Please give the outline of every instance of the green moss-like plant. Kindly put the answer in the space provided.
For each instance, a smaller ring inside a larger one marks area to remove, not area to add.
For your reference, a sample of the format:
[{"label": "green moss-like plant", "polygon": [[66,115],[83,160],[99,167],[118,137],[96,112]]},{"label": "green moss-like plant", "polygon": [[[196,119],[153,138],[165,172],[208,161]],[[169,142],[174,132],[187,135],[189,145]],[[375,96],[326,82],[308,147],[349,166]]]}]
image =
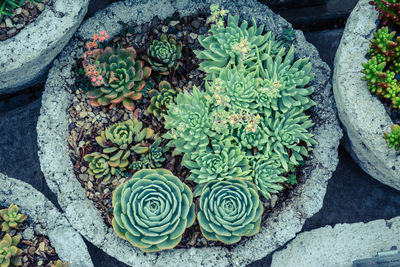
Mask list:
[{"label": "green moss-like plant", "polygon": [[93,50],[93,59],[96,70],[100,73],[102,85],[86,92],[92,106],[106,106],[110,105],[110,109],[121,102],[127,110],[134,110],[135,106],[134,101],[139,100],[142,96],[141,90],[145,87],[146,83],[145,80],[151,75],[151,70],[149,67],[145,67],[143,61],[137,59],[136,51],[133,47],[116,49],[116,50],[110,47],[103,49],[97,49]]},{"label": "green moss-like plant", "polygon": [[179,68],[179,61],[182,56],[182,42],[176,42],[175,38],[172,37],[168,38],[166,34],[162,34],[159,40],[154,40],[149,47],[147,51],[147,55],[146,60],[150,65],[154,71],[158,72],[163,75],[168,75],[172,72]]},{"label": "green moss-like plant", "polygon": [[390,148],[394,147],[396,151],[399,150],[400,150],[400,125],[395,124],[395,125],[392,126],[392,133],[386,133],[384,134],[384,138],[386,141],[389,147]]},{"label": "green moss-like plant", "polygon": [[2,267],[15,266],[21,266],[22,264],[22,259],[21,255],[22,253],[22,249],[18,248],[17,245],[18,245],[20,241],[20,237],[19,235],[11,236],[7,233],[0,242],[0,266]]},{"label": "green moss-like plant", "polygon": [[19,229],[19,227],[27,218],[27,216],[23,214],[19,213],[19,209],[17,205],[12,204],[6,209],[1,209],[0,212],[0,222],[2,222],[1,226],[2,226],[1,230],[5,232],[9,232],[12,229]]},{"label": "green moss-like plant", "polygon": [[244,236],[252,236],[259,232],[263,207],[258,195],[256,186],[249,181],[240,179],[231,179],[223,181],[212,181],[208,183],[203,187],[200,198],[199,203],[197,216],[201,231],[204,237],[209,240],[220,241],[226,244],[233,244],[239,241]]},{"label": "green moss-like plant", "polygon": [[133,245],[140,248],[145,252],[154,252],[174,248],[181,240],[185,229],[191,226],[195,219],[193,196],[188,186],[184,184],[175,176],[169,171],[165,169],[155,169],[153,170],[145,169],[135,173],[130,180],[118,186],[114,192],[112,201],[114,210],[114,216],[112,223],[114,229],[117,235],[128,241]]}]

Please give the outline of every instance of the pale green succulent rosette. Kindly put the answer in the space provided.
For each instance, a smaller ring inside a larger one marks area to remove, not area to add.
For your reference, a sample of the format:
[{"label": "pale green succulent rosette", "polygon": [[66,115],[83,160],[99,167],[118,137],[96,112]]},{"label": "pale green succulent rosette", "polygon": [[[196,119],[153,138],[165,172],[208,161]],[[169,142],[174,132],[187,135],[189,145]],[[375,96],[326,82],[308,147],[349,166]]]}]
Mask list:
[{"label": "pale green succulent rosette", "polygon": [[270,199],[272,194],[277,193],[283,189],[281,183],[287,182],[287,178],[281,175],[286,171],[282,168],[278,155],[274,155],[268,158],[263,156],[253,157],[249,157],[252,172],[251,173],[252,179],[259,191],[265,198]]},{"label": "pale green succulent rosette", "polygon": [[169,106],[168,114],[164,116],[165,120],[165,129],[171,130],[162,137],[168,139],[172,139],[168,145],[171,146],[176,147],[176,153],[185,152],[191,152],[197,149],[204,149],[209,143],[210,138],[215,136],[217,134],[212,129],[212,118],[209,111],[209,105],[205,97],[205,93],[194,87],[192,93],[185,92],[178,95],[176,104],[174,103]]},{"label": "pale green succulent rosette", "polygon": [[223,181],[212,181],[208,183],[203,187],[199,203],[197,216],[201,231],[204,237],[213,241],[220,241],[226,244],[233,244],[239,241],[242,236],[252,236],[259,232],[261,221],[261,216],[263,212],[263,206],[259,198],[256,187],[252,182],[241,179],[231,179]]},{"label": "pale green succulent rosette", "polygon": [[228,16],[227,26],[212,25],[208,36],[199,36],[198,40],[205,50],[194,51],[200,60],[204,60],[200,64],[200,69],[207,73],[207,78],[211,79],[213,74],[218,74],[223,69],[227,67],[236,66],[242,64],[251,71],[257,69],[257,62],[259,59],[259,54],[267,53],[273,56],[278,54],[283,49],[282,42],[277,42],[270,32],[263,34],[264,26],[258,27],[254,19],[252,21],[252,26],[249,28],[248,21],[243,21],[239,26],[239,16]]},{"label": "pale green succulent rosette", "polygon": [[126,121],[117,123],[105,129],[105,138],[111,142],[119,146],[121,150],[122,149],[125,149],[128,145],[132,143],[134,135],[134,129],[135,125],[138,125],[132,120],[128,120]]},{"label": "pale green succulent rosette", "polygon": [[185,229],[191,226],[195,220],[195,216],[193,200],[193,195],[188,186],[184,184],[175,176],[169,171],[165,169],[145,169],[135,173],[131,179],[117,187],[113,194],[112,200],[114,211],[114,217],[112,221],[113,227],[117,235],[146,252],[155,252],[174,248],[181,240]]},{"label": "pale green succulent rosette", "polygon": [[266,145],[268,141],[268,137],[265,132],[260,125],[257,125],[255,131],[245,131],[247,130],[243,128],[245,127],[240,128],[237,130],[238,136],[242,146],[246,149],[252,151],[255,147],[260,152],[264,151],[266,149]]},{"label": "pale green succulent rosette", "polygon": [[23,251],[19,248],[17,246],[20,241],[20,237],[19,235],[11,236],[7,233],[0,242],[0,266],[2,267],[15,266],[21,266],[22,264],[22,259],[21,255]]},{"label": "pale green succulent rosette", "polygon": [[88,162],[89,162],[89,166],[88,173],[93,176],[97,179],[104,178],[104,182],[108,182],[111,178],[111,174],[115,174],[115,168],[110,166],[109,164],[110,158],[108,155],[102,154],[98,152],[95,152],[85,155],[84,160]]},{"label": "pale green succulent rosette", "polygon": [[308,156],[308,151],[311,150],[312,145],[317,143],[312,139],[313,134],[308,132],[308,129],[312,127],[314,124],[307,115],[304,114],[303,109],[295,108],[285,113],[273,112],[271,116],[266,118],[263,123],[265,132],[268,137],[268,141],[266,145],[265,155],[269,156],[273,153],[277,154],[282,165],[285,170],[288,171],[290,165],[298,166],[300,162],[304,160],[303,157]]},{"label": "pale green succulent rosette", "polygon": [[0,221],[2,221],[1,227],[1,231],[8,232],[12,229],[18,229],[21,223],[23,223],[27,218],[27,216],[23,214],[19,213],[19,209],[17,205],[13,204],[12,204],[6,209],[1,209],[0,212]]},{"label": "pale green succulent rosette", "polygon": [[232,145],[231,142],[227,141],[223,143],[218,143],[217,141],[213,141],[211,147],[207,147],[205,150],[192,152],[193,153],[185,153],[182,162],[182,164],[190,170],[191,174],[187,179],[188,180],[200,184],[215,180],[224,180],[232,178],[237,178],[250,179],[249,172],[250,174],[249,163],[244,152],[237,146]]}]

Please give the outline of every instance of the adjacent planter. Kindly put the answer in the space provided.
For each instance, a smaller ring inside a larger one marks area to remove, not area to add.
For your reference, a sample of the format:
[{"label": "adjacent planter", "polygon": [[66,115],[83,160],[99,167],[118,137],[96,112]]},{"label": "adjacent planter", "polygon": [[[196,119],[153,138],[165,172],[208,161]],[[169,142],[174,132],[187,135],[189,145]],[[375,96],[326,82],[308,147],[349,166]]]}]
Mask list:
[{"label": "adjacent planter", "polygon": [[[75,176],[68,152],[68,115],[66,111],[71,104],[72,96],[71,91],[75,82],[71,71],[75,63],[74,58],[82,54],[84,44],[82,40],[89,40],[93,33],[105,29],[112,37],[120,32],[122,23],[135,21],[139,24],[150,21],[155,16],[163,19],[178,11],[181,16],[193,15],[202,10],[208,10],[211,1],[187,1],[183,0],[163,1],[134,2],[130,1],[122,1],[112,5],[85,22],[54,64],[49,74],[42,100],[41,114],[39,118],[37,128],[40,163],[50,189],[57,194],[59,203],[73,226],[92,243],[119,260],[133,266],[174,266],[178,265],[189,266],[207,265],[212,266],[242,266],[265,256],[294,237],[301,229],[306,219],[318,212],[322,205],[328,181],[336,167],[338,160],[337,148],[342,135],[333,106],[333,98],[331,90],[329,68],[319,57],[316,49],[306,41],[302,32],[296,31],[295,49],[297,57],[310,57],[316,77],[311,85],[316,89],[312,97],[319,105],[310,110],[316,125],[312,130],[318,143],[305,164],[299,179],[305,182],[296,187],[291,198],[273,212],[265,222],[259,234],[240,243],[230,250],[223,247],[214,247],[183,249],[175,249],[158,253],[144,253],[127,242],[117,237],[112,228],[106,226],[99,212],[86,197],[85,191]],[[253,16],[259,24],[265,25],[267,31],[272,31],[276,36],[280,36],[286,27],[291,27],[286,21],[255,0],[247,1],[217,1],[233,14],[240,14],[243,19],[249,20]]]},{"label": "adjacent planter", "polygon": [[0,205],[6,207],[12,204],[18,205],[22,213],[28,216],[29,227],[32,227],[36,234],[48,236],[51,243],[60,258],[64,261],[68,261],[71,267],[89,266],[93,266],[91,259],[86,246],[82,238],[71,226],[67,220],[49,200],[42,194],[27,183],[8,177],[0,172]]},{"label": "adjacent planter", "polygon": [[363,63],[367,62],[366,55],[369,49],[369,45],[377,26],[378,13],[371,4],[370,6],[367,0],[360,0],[348,19],[341,42],[336,55],[335,62],[335,67],[333,79],[333,88],[339,117],[347,134],[348,139],[347,146],[354,160],[361,166],[363,170],[376,179],[383,183],[400,190],[400,153],[388,147],[383,137],[385,131],[389,132],[393,122],[385,110],[384,106],[377,97],[371,94],[367,88],[367,83],[361,80],[362,74],[361,72]]},{"label": "adjacent planter", "polygon": [[47,70],[50,63],[54,59],[67,43],[82,21],[87,11],[89,0],[74,1],[72,0],[53,0],[47,4],[45,9],[39,17],[29,24],[15,36],[0,42],[0,49],[1,53],[0,62],[0,94],[11,93],[27,87],[45,79],[44,75]]}]

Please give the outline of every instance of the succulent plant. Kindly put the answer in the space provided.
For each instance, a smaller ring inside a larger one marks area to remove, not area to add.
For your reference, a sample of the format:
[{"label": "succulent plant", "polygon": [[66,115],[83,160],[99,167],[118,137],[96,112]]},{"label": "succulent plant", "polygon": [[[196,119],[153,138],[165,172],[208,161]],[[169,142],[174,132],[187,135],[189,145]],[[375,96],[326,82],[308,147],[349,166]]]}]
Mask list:
[{"label": "succulent plant", "polygon": [[237,66],[242,64],[251,71],[257,68],[258,54],[268,53],[272,56],[282,52],[283,47],[281,42],[276,41],[270,32],[263,34],[264,26],[258,27],[254,19],[252,21],[252,26],[249,28],[248,21],[243,21],[239,26],[239,16],[233,16],[229,15],[228,18],[227,26],[216,25],[212,25],[208,36],[199,36],[198,40],[205,50],[194,51],[200,60],[204,60],[200,64],[200,69],[206,72],[208,79],[212,79],[212,74],[217,74],[226,67]]},{"label": "succulent plant", "polygon": [[176,153],[183,152],[190,152],[198,148],[201,149],[206,147],[209,143],[209,138],[213,137],[217,134],[211,129],[212,125],[212,118],[210,115],[209,105],[206,99],[205,94],[195,87],[194,86],[192,93],[185,92],[178,94],[176,104],[174,103],[169,106],[168,113],[164,116],[165,120],[165,129],[171,130],[162,136],[163,138],[172,139],[168,144],[168,146],[176,147]]},{"label": "succulent plant", "polygon": [[378,63],[386,62],[388,67],[392,70],[396,72],[400,72],[400,36],[395,37],[396,33],[395,31],[389,32],[388,27],[383,27],[379,29],[374,34],[374,38],[371,40],[369,54],[371,58],[376,56]]},{"label": "succulent plant", "polygon": [[255,111],[260,105],[257,100],[258,98],[258,89],[260,86],[261,79],[255,77],[256,73],[254,72],[249,72],[242,67],[234,67],[232,68],[226,68],[220,71],[218,77],[214,78],[211,83],[206,82],[206,88],[207,96],[216,107],[228,108],[230,110],[244,110]]},{"label": "succulent plant", "polygon": [[151,70],[149,67],[145,67],[143,61],[137,59],[136,50],[132,47],[126,48],[122,48],[115,50],[110,47],[103,49],[97,49],[93,50],[93,57],[94,63],[102,77],[104,84],[100,87],[91,90],[86,93],[92,106],[106,106],[111,104],[111,108],[122,102],[123,106],[129,110],[134,110],[135,106],[134,101],[140,99],[142,96],[141,91],[146,85],[145,80],[151,75]]},{"label": "succulent plant", "polygon": [[171,37],[168,38],[166,34],[162,34],[159,40],[153,40],[153,41],[147,50],[147,55],[146,60],[154,71],[158,72],[163,75],[168,75],[171,71],[175,71],[179,66],[179,61],[182,56],[182,42],[176,42],[175,38]]},{"label": "succulent plant", "polygon": [[169,82],[165,81],[161,81],[159,85],[159,90],[155,90],[155,89],[149,91],[149,95],[151,98],[150,104],[147,109],[147,111],[157,117],[159,117],[163,114],[165,115],[168,107],[171,103],[175,102],[177,96],[180,91],[179,89],[177,90],[172,89],[172,88]]},{"label": "succulent plant", "polygon": [[55,262],[50,263],[50,267],[69,267],[69,263],[68,262],[64,262],[60,260],[58,260]]},{"label": "succulent plant", "polygon": [[115,175],[115,167],[111,167],[109,164],[110,159],[108,155],[102,154],[98,152],[95,152],[85,155],[84,160],[88,162],[89,162],[89,166],[88,173],[98,179],[100,178],[104,178],[104,182],[108,182],[111,178],[111,174]]},{"label": "succulent plant", "polygon": [[222,181],[212,181],[206,184],[202,189],[199,203],[197,216],[201,232],[206,239],[216,241],[220,241],[226,244],[232,244],[238,242],[242,236],[252,236],[259,232],[263,207],[258,195],[256,186],[249,181],[241,179],[230,179]]},{"label": "succulent plant", "polygon": [[396,151],[399,150],[400,150],[400,125],[394,124],[392,127],[392,133],[384,133],[384,138],[386,141],[389,147],[390,148],[394,147]]},{"label": "succulent plant", "polygon": [[370,4],[375,6],[376,10],[379,11],[379,18],[381,21],[382,25],[400,25],[400,19],[399,15],[400,9],[400,3],[396,0],[374,0],[369,2]]},{"label": "succulent plant", "polygon": [[282,167],[278,155],[274,155],[270,157],[259,156],[255,157],[250,157],[250,161],[252,173],[251,173],[253,181],[256,185],[260,193],[266,198],[270,199],[272,194],[277,193],[283,189],[283,188],[280,184],[287,181],[287,178],[281,175],[286,171]]},{"label": "succulent plant", "polygon": [[164,152],[166,152],[166,149],[168,148],[164,147],[165,148],[160,147],[162,140],[161,138],[156,139],[154,142],[150,147],[148,153],[149,160],[150,164],[149,168],[156,168],[161,167],[163,162],[165,161]]},{"label": "succulent plant", "polygon": [[311,65],[308,58],[304,58],[294,61],[294,47],[293,44],[284,58],[280,54],[273,57],[268,54],[263,54],[261,58],[261,66],[263,67],[258,68],[259,74],[263,81],[259,90],[259,104],[264,107],[264,112],[269,113],[269,109],[275,110],[279,110],[282,112],[286,112],[293,107],[302,107],[306,110],[315,104],[309,97],[313,91],[313,87],[306,87],[314,79],[314,74],[311,73]]},{"label": "succulent plant", "polygon": [[114,229],[117,235],[128,241],[133,245],[140,248],[145,252],[154,252],[173,248],[179,243],[186,228],[191,226],[195,219],[193,196],[188,186],[184,184],[175,176],[169,171],[165,169],[155,169],[153,170],[145,169],[135,173],[130,180],[118,186],[114,192],[112,201],[114,210],[114,216],[112,223]]},{"label": "succulent plant", "polygon": [[232,145],[230,139],[220,143],[213,139],[211,146],[206,147],[206,149],[185,154],[181,163],[190,170],[191,174],[186,180],[193,181],[198,184],[204,183],[215,180],[224,180],[232,178],[237,178],[250,179],[249,172],[250,174],[249,163],[244,152],[237,146]]},{"label": "succulent plant", "polygon": [[303,109],[295,108],[285,113],[273,112],[271,116],[264,119],[263,128],[268,139],[264,153],[267,156],[271,156],[273,153],[278,155],[283,167],[287,172],[291,164],[295,166],[299,165],[299,162],[303,161],[303,157],[308,155],[308,151],[310,150],[312,145],[317,143],[312,138],[313,134],[309,133],[308,129],[314,125],[307,115],[304,114]]},{"label": "succulent plant", "polygon": [[12,236],[12,237],[7,233],[0,242],[0,266],[2,267],[15,266],[21,266],[22,264],[22,260],[21,256],[22,252],[22,249],[18,248],[17,247],[17,246],[20,241],[20,236],[18,235]]},{"label": "succulent plant", "polygon": [[17,205],[12,204],[6,209],[1,209],[0,212],[0,221],[2,221],[1,227],[2,226],[1,230],[5,232],[9,232],[12,229],[19,229],[20,224],[24,222],[27,218],[27,216],[23,214],[19,213],[19,209]]},{"label": "succulent plant", "polygon": [[262,125],[257,125],[255,131],[247,131],[243,128],[241,128],[237,130],[237,134],[242,146],[247,149],[252,151],[255,147],[260,152],[266,149],[266,145],[268,141],[268,137],[265,133],[265,132],[261,126]]}]

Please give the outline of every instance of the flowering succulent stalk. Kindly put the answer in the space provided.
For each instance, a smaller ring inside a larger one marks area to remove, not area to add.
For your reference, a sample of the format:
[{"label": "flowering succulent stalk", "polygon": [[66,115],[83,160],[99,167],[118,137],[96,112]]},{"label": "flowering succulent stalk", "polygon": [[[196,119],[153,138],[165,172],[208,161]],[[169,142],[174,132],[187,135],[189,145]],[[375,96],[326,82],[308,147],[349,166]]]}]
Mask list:
[{"label": "flowering succulent stalk", "polygon": [[176,42],[175,38],[171,37],[169,39],[166,34],[162,34],[159,40],[154,40],[151,44],[147,51],[147,55],[146,60],[154,71],[158,72],[163,75],[168,75],[172,72],[179,68],[179,61],[182,56],[182,42]]},{"label": "flowering succulent stalk", "polygon": [[0,210],[0,221],[2,221],[1,227],[2,226],[1,230],[5,232],[9,232],[12,229],[19,229],[20,224],[22,224],[27,218],[27,216],[23,214],[19,213],[19,209],[17,205],[12,204],[6,209],[4,209]]},{"label": "flowering succulent stalk", "polygon": [[258,195],[256,186],[249,181],[241,179],[230,179],[223,181],[212,181],[208,183],[203,187],[200,198],[199,203],[197,216],[201,232],[206,239],[214,241],[220,241],[226,244],[233,244],[239,241],[242,236],[252,236],[259,232],[261,221],[261,216],[263,212],[263,206]]},{"label": "flowering succulent stalk", "polygon": [[372,5],[374,5],[376,10],[379,11],[379,18],[381,21],[382,25],[400,25],[400,16],[399,18],[400,10],[400,3],[398,3],[398,0],[374,0],[369,2]]},{"label": "flowering succulent stalk", "polygon": [[20,237],[19,235],[11,236],[7,233],[0,242],[0,266],[2,267],[15,266],[21,266],[22,264],[22,259],[21,255],[22,253],[22,249],[18,248],[17,246],[20,241]]},{"label": "flowering succulent stalk", "polygon": [[384,138],[386,141],[389,147],[390,148],[394,147],[396,151],[399,150],[400,150],[400,125],[395,124],[395,125],[392,126],[392,133],[384,133]]},{"label": "flowering succulent stalk", "polygon": [[[150,67],[145,67],[143,61],[137,59],[136,51],[133,47],[121,48],[116,50],[110,47],[103,49],[95,49],[93,52],[93,60],[97,70],[101,77],[102,84],[97,88],[88,91],[87,95],[90,100],[90,104],[95,107],[102,106],[106,106],[110,105],[110,108],[114,108],[117,104],[122,103],[125,108],[131,111],[135,109],[134,101],[139,100],[142,96],[141,90],[145,87],[146,83],[145,80],[150,77],[151,71]],[[98,81],[94,78],[91,82],[95,83]]]},{"label": "flowering succulent stalk", "polygon": [[114,229],[117,235],[146,252],[155,252],[174,248],[181,241],[183,232],[194,223],[195,216],[193,200],[193,196],[188,186],[184,184],[175,176],[169,171],[165,169],[157,169],[153,170],[145,169],[135,173],[130,180],[118,186],[114,192],[112,200],[114,211],[114,216],[112,223]]},{"label": "flowering succulent stalk", "polygon": [[165,81],[161,81],[159,85],[159,90],[155,90],[155,89],[149,91],[149,96],[151,97],[150,104],[147,109],[148,112],[159,118],[162,115],[166,115],[166,111],[170,104],[175,102],[177,96],[180,91],[180,89],[176,90],[172,89],[171,85],[169,82]]},{"label": "flowering succulent stalk", "polygon": [[212,4],[210,7],[210,11],[211,13],[209,18],[208,16],[206,23],[210,23],[215,24],[215,25],[220,27],[224,26],[224,20],[225,16],[229,13],[229,11],[219,7],[220,6],[216,4]]}]

